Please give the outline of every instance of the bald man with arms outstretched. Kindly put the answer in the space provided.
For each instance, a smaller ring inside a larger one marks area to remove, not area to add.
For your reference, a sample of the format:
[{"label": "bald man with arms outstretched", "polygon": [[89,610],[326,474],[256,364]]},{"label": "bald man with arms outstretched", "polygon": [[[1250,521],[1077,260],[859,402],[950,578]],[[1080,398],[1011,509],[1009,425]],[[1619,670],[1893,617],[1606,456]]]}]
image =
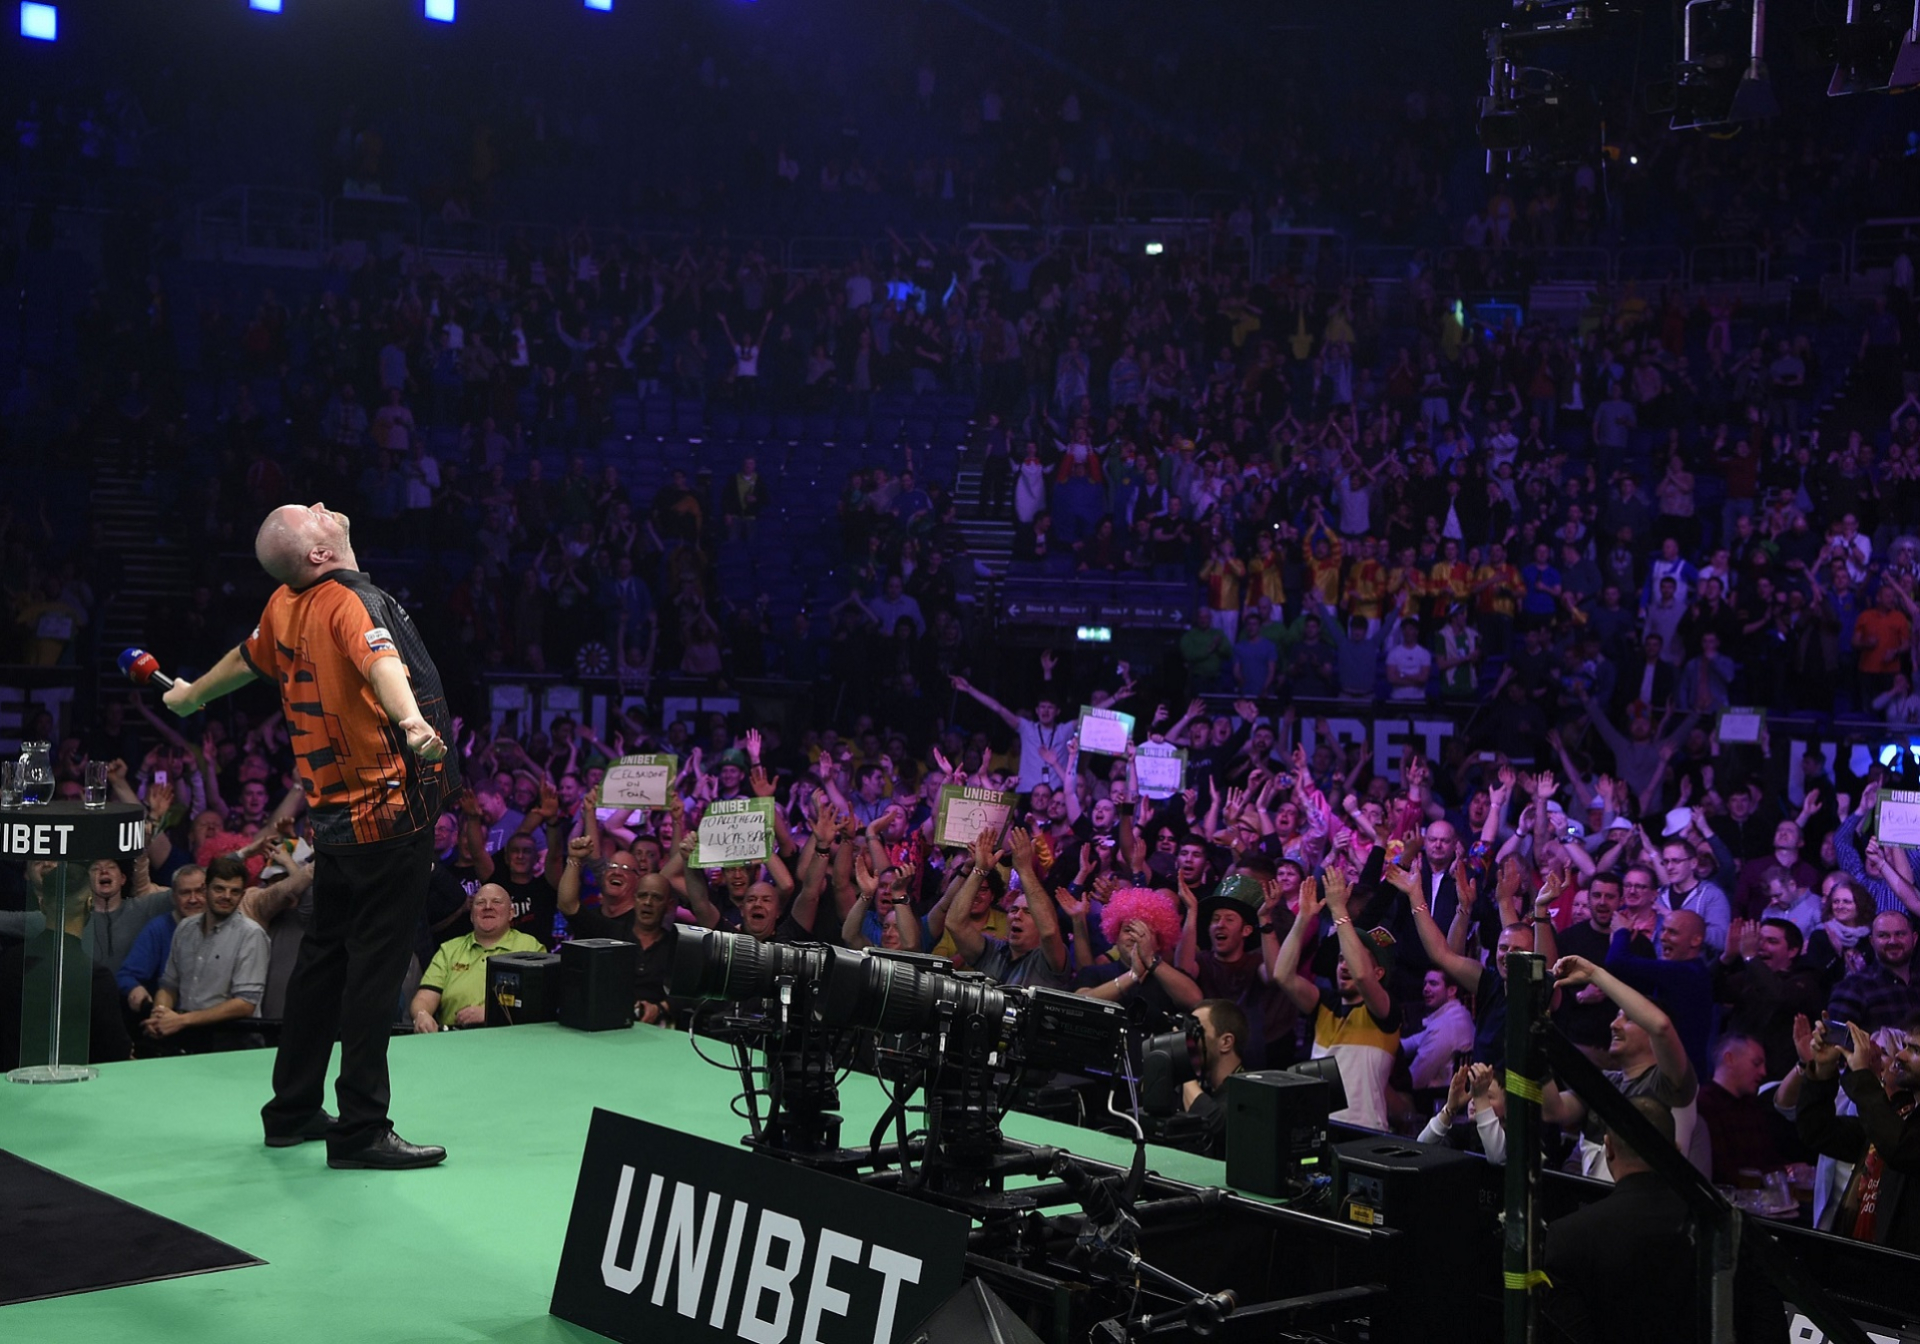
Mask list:
[{"label": "bald man with arms outstretched", "polygon": [[[274,1097],[262,1110],[267,1145],[279,1148],[324,1138],[331,1168],[392,1169],[432,1166],[445,1158],[444,1148],[407,1143],[392,1131],[387,1052],[398,994],[429,887],[435,818],[459,786],[456,762],[446,754],[451,722],[439,675],[406,611],[357,567],[347,517],[317,504],[276,508],[256,534],[256,555],[265,572],[280,582],[252,634],[204,676],[169,688],[163,702],[183,718],[256,678],[278,683],[298,774],[310,808],[315,842],[314,914],[287,992],[285,1022],[273,1075]],[[337,1122],[321,1108],[334,1040],[341,1043]]]}]

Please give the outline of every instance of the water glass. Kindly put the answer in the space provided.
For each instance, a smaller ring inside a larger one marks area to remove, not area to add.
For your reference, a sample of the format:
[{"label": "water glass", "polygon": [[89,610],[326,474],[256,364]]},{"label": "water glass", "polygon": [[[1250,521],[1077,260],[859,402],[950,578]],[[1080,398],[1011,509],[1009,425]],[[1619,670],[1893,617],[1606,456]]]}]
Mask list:
[{"label": "water glass", "polygon": [[20,791],[18,781],[18,762],[14,759],[0,760],[0,809],[14,809],[20,806]]},{"label": "water glass", "polygon": [[83,787],[84,808],[91,810],[105,809],[108,798],[108,766],[106,762],[90,760],[84,764]]}]

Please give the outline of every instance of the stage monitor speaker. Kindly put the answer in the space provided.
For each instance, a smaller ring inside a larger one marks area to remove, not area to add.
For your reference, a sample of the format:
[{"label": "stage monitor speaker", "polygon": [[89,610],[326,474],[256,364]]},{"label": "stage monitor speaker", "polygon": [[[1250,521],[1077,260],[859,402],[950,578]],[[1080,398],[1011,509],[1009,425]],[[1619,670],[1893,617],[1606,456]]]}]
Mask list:
[{"label": "stage monitor speaker", "polygon": [[1041,1344],[1041,1338],[983,1281],[976,1278],[967,1281],[911,1332],[895,1337],[907,1344]]},{"label": "stage monitor speaker", "polygon": [[1481,1158],[1440,1145],[1418,1143],[1385,1134],[1333,1144],[1335,1218],[1401,1232],[1400,1248],[1385,1278],[1403,1331],[1446,1330],[1446,1316],[1462,1284],[1473,1282],[1494,1232],[1492,1219],[1481,1207],[1479,1193],[1484,1164]]},{"label": "stage monitor speaker", "polygon": [[583,939],[561,944],[558,1020],[562,1026],[589,1032],[626,1028],[633,1024],[634,993],[639,951],[637,944],[611,939]]},{"label": "stage monitor speaker", "polygon": [[487,961],[486,1023],[489,1027],[554,1021],[557,1013],[560,958],[557,954],[542,952],[501,953]]},{"label": "stage monitor speaker", "polygon": [[1225,1082],[1226,1134],[1226,1184],[1232,1188],[1273,1198],[1289,1194],[1288,1184],[1302,1169],[1315,1170],[1327,1138],[1327,1118],[1331,1104],[1328,1084],[1323,1078],[1306,1076],[1285,1070],[1266,1070],[1232,1075]]}]

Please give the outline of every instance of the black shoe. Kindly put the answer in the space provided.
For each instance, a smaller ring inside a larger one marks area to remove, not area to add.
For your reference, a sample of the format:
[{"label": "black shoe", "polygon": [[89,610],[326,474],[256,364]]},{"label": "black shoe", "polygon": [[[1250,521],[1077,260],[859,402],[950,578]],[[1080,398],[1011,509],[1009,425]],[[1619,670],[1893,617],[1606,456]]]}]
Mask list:
[{"label": "black shoe", "polygon": [[384,1132],[370,1144],[350,1152],[329,1151],[328,1166],[335,1169],[363,1169],[398,1170],[431,1167],[445,1160],[446,1151],[443,1147],[410,1144],[390,1130]]},{"label": "black shoe", "polygon": [[322,1109],[293,1131],[286,1133],[268,1133],[265,1138],[266,1146],[277,1148],[292,1147],[309,1141],[323,1139],[337,1122],[334,1116]]}]

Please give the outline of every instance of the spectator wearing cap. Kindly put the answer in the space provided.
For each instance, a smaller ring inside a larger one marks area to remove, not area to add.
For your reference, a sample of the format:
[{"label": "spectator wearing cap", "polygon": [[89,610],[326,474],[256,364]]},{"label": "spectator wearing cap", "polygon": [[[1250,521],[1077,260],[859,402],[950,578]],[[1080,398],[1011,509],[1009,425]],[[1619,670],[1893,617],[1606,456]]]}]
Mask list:
[{"label": "spectator wearing cap", "polygon": [[727,749],[720,755],[717,765],[718,798],[725,800],[731,800],[747,797],[746,786],[751,763],[748,753],[737,747]]},{"label": "spectator wearing cap", "polygon": [[1401,1014],[1386,986],[1385,948],[1364,936],[1348,912],[1348,883],[1344,873],[1334,867],[1325,873],[1326,907],[1331,913],[1340,956],[1332,983],[1310,979],[1299,972],[1306,931],[1317,924],[1322,905],[1314,883],[1302,883],[1297,918],[1276,953],[1271,974],[1301,1013],[1313,1013],[1313,1058],[1335,1057],[1349,1104],[1328,1119],[1380,1130],[1390,1129],[1388,1081],[1399,1054]]},{"label": "spectator wearing cap", "polygon": [[1177,967],[1197,984],[1205,998],[1234,1001],[1248,1017],[1249,1027],[1239,1053],[1255,1068],[1283,1067],[1293,1062],[1295,1014],[1292,1003],[1273,980],[1270,958],[1279,948],[1280,932],[1277,921],[1287,917],[1277,881],[1263,886],[1248,873],[1232,873],[1205,899],[1195,899],[1192,886],[1185,873],[1196,869],[1184,843],[1180,855],[1179,897],[1185,912],[1176,958]]}]

